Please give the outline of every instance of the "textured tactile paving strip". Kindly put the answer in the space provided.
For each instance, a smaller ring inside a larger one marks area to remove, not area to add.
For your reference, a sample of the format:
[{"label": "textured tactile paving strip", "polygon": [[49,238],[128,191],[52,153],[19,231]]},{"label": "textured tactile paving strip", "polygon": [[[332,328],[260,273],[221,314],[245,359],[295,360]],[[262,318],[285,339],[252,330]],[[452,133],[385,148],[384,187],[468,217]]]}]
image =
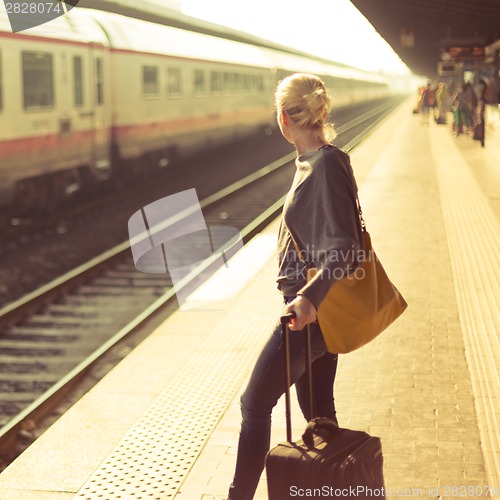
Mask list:
[{"label": "textured tactile paving strip", "polygon": [[466,346],[467,359],[469,364],[476,408],[479,418],[482,445],[486,461],[490,484],[500,484],[500,341],[499,337],[500,323],[500,225],[484,194],[479,187],[471,171],[459,152],[453,145],[444,148],[443,144],[450,143],[451,139],[444,129],[435,130],[431,140],[434,157],[436,158],[441,197],[461,324]]}]

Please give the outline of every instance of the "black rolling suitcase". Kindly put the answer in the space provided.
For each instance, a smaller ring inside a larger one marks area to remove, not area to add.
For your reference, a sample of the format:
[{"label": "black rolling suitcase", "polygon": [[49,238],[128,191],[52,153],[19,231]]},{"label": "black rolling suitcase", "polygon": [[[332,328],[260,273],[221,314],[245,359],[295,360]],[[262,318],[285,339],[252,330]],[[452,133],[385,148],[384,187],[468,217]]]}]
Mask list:
[{"label": "black rolling suitcase", "polygon": [[[301,440],[293,443],[291,437],[290,394],[290,369],[288,331],[288,323],[294,314],[282,316],[284,351],[285,352],[287,441],[279,444],[269,452],[266,458],[266,468],[269,500],[284,500],[289,498],[319,496],[334,498],[351,498],[366,499],[371,498],[386,499],[383,475],[383,459],[380,439],[364,432],[339,428],[335,422],[330,419],[321,417],[311,420],[308,424]],[[306,339],[306,361],[309,389],[309,408],[312,416],[312,379],[310,345],[310,332],[308,327]]]}]

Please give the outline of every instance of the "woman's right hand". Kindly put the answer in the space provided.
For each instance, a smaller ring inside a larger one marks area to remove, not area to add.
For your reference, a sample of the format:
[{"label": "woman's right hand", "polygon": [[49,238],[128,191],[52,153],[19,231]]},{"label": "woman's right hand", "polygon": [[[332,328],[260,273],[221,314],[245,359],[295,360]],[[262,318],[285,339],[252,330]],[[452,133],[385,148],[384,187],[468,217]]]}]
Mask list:
[{"label": "woman's right hand", "polygon": [[287,313],[294,311],[297,318],[292,319],[289,326],[290,330],[299,331],[305,328],[307,324],[312,323],[316,320],[316,310],[311,301],[302,295],[298,295],[295,299],[286,306],[285,311]]}]

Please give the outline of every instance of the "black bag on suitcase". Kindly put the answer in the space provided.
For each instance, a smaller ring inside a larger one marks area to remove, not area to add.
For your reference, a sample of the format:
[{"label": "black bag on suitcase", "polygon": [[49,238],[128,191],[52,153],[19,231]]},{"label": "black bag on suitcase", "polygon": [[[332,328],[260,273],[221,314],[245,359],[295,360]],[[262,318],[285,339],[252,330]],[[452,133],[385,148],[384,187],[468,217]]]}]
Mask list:
[{"label": "black bag on suitcase", "polygon": [[[322,417],[315,418],[309,422],[301,440],[293,443],[291,437],[290,394],[290,362],[289,357],[288,322],[294,317],[293,313],[282,317],[283,335],[285,361],[287,441],[279,444],[269,452],[266,458],[266,468],[269,500],[284,500],[289,498],[319,496],[334,498],[373,498],[386,499],[383,475],[383,458],[380,439],[364,432],[339,428],[333,420]],[[310,339],[310,328],[308,327],[306,339],[306,361],[309,390],[309,409],[312,416],[312,377]]]}]

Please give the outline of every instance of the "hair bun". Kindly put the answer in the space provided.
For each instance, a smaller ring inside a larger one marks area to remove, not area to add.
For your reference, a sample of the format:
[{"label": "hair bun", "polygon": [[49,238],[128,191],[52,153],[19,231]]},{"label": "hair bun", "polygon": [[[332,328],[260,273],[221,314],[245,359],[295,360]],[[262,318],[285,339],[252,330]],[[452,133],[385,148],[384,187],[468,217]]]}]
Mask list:
[{"label": "hair bun", "polygon": [[[285,111],[298,126],[305,127],[314,128],[326,130],[325,118],[330,108],[330,100],[324,84],[318,76],[307,74],[298,73],[287,77],[278,85],[275,97],[276,109]],[[327,134],[331,137],[331,133]]]},{"label": "hair bun", "polygon": [[305,102],[305,106],[308,112],[309,116],[309,123],[313,126],[317,126],[323,124],[325,112],[328,110],[328,102],[326,94],[323,88],[316,88],[311,92],[303,96]]},{"label": "hair bun", "polygon": [[303,97],[305,100],[307,104],[312,104],[317,103],[326,104],[326,100],[324,95],[325,93],[324,89],[318,88],[316,89],[315,89],[311,92],[307,94],[303,95]]}]

